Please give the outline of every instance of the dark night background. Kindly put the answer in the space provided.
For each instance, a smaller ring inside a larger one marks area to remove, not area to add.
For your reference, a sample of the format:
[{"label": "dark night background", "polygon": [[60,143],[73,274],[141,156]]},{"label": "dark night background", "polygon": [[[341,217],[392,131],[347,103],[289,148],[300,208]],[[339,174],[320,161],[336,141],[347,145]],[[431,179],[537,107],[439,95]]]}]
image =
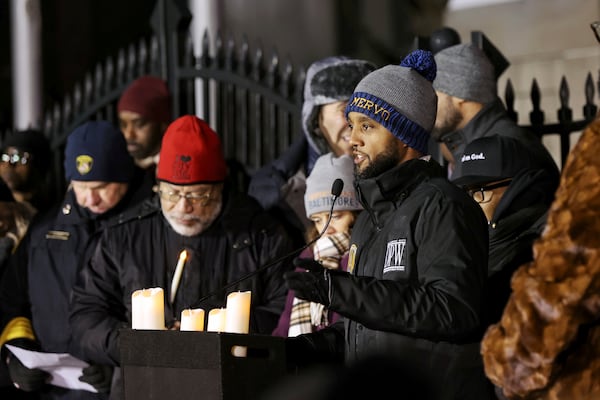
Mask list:
[{"label": "dark night background", "polygon": [[[42,76],[44,99],[44,106],[63,99],[64,94],[71,90],[76,82],[81,81],[87,72],[93,70],[94,66],[108,56],[115,56],[120,47],[150,33],[149,19],[154,7],[154,1],[142,0],[114,0],[92,1],[68,0],[41,0],[40,4],[43,17],[42,26],[42,53],[43,67]],[[0,1],[0,52],[3,56],[0,61],[0,132],[12,127],[11,43],[10,38],[10,1]]]},{"label": "dark night background", "polygon": [[[399,61],[414,42],[415,35],[426,36],[440,27],[447,0],[308,0],[298,3],[289,3],[276,0],[220,0],[215,3],[219,20],[216,25],[224,38],[233,36],[238,43],[243,36],[247,37],[250,45],[264,46],[268,58],[270,50],[279,47],[282,62],[291,54],[290,60],[294,65],[305,67],[316,59],[334,54],[340,54],[367,59],[379,65]],[[62,101],[67,93],[101,62],[109,56],[116,57],[119,50],[152,33],[150,18],[158,0],[41,0],[42,30],[41,46],[43,67],[42,76],[43,110]],[[10,39],[10,0],[0,1],[0,73],[0,134],[12,128],[11,44]],[[166,0],[186,4],[188,0]]]}]

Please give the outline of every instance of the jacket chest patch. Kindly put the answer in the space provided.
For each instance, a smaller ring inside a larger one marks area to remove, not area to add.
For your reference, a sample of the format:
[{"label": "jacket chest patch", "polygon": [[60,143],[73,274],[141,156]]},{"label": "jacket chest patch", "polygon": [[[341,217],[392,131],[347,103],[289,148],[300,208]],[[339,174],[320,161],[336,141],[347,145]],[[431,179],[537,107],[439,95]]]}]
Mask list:
[{"label": "jacket chest patch", "polygon": [[397,239],[397,240],[388,241],[387,245],[385,257],[385,262],[383,270],[384,274],[392,272],[404,272],[405,268],[404,251],[406,243],[406,239]]}]

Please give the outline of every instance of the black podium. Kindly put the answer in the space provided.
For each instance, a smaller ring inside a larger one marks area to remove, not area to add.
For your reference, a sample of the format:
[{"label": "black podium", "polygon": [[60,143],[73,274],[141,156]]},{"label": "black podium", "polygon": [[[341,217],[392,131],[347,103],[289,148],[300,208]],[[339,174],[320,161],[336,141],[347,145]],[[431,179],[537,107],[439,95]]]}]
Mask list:
[{"label": "black podium", "polygon": [[[125,400],[172,399],[201,399],[212,400],[255,399],[268,387],[278,382],[286,373],[286,367],[284,339],[265,335],[247,335],[227,333],[178,331],[160,331],[123,329],[120,333],[120,349],[124,396]],[[247,348],[247,357],[237,357],[232,354],[233,346],[243,346]]]}]

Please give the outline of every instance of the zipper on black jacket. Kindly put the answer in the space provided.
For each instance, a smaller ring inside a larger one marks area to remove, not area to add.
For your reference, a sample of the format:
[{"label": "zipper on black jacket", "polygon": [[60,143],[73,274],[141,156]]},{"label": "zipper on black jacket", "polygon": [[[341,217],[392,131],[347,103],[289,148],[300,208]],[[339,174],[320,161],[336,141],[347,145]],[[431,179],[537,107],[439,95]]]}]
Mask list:
[{"label": "zipper on black jacket", "polygon": [[362,203],[364,208],[368,213],[371,220],[376,230],[376,232],[380,232],[381,230],[378,220],[376,216],[373,212],[370,206],[366,200],[365,202],[363,195],[362,196],[362,191],[359,185],[355,185],[355,189],[357,190],[359,199],[362,199],[361,203]]}]

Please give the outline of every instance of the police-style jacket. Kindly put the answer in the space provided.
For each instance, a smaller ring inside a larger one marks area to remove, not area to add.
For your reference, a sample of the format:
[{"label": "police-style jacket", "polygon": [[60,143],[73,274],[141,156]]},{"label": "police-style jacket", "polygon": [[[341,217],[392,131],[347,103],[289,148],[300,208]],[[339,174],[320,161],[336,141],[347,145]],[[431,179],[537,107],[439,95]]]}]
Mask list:
[{"label": "police-style jacket", "polygon": [[445,179],[443,169],[436,162],[417,159],[408,161],[372,179],[359,180],[355,182],[364,209],[353,228],[348,266],[351,276],[332,276],[330,292],[330,308],[345,317],[345,348],[347,360],[360,359],[376,353],[392,354],[409,369],[447,386],[447,398],[474,398],[460,395],[452,386],[461,386],[475,378],[480,386],[485,385],[481,360],[478,356],[478,341],[482,337],[481,317],[484,286],[487,273],[488,243],[487,222],[479,206],[460,189]]},{"label": "police-style jacket", "polygon": [[[78,270],[90,253],[96,239],[95,232],[100,229],[113,217],[117,215],[142,195],[131,187],[128,193],[117,206],[104,214],[97,215],[78,205],[73,190],[67,192],[63,201],[44,214],[38,214],[32,222],[28,232],[9,261],[8,269],[3,276],[0,291],[0,303],[4,340],[24,338],[38,341],[41,351],[60,353],[74,353],[69,317],[71,290],[75,282]],[[70,391],[52,386],[47,394],[52,398],[68,399],[75,398],[105,399],[105,395],[82,391]]]},{"label": "police-style jacket", "polygon": [[[74,291],[71,320],[74,337],[81,343],[82,356],[103,363],[119,365],[118,329],[131,327],[131,297],[133,292],[140,289],[158,287],[163,288],[165,299],[165,320],[180,320],[181,311],[187,308],[203,308],[207,314],[211,309],[226,306],[226,295],[234,291],[251,290],[250,333],[267,333],[272,331],[283,308],[287,291],[283,278],[286,267],[279,262],[273,263],[291,250],[291,242],[281,225],[264,212],[252,198],[243,194],[224,194],[223,211],[207,230],[193,237],[181,236],[172,229],[160,210],[158,199],[145,203],[138,212],[105,230],[88,265],[84,268]],[[188,254],[174,302],[169,302],[171,284],[180,252],[185,249]],[[268,264],[272,266],[230,288],[222,289],[228,284]],[[215,294],[199,304],[200,298]]]}]

